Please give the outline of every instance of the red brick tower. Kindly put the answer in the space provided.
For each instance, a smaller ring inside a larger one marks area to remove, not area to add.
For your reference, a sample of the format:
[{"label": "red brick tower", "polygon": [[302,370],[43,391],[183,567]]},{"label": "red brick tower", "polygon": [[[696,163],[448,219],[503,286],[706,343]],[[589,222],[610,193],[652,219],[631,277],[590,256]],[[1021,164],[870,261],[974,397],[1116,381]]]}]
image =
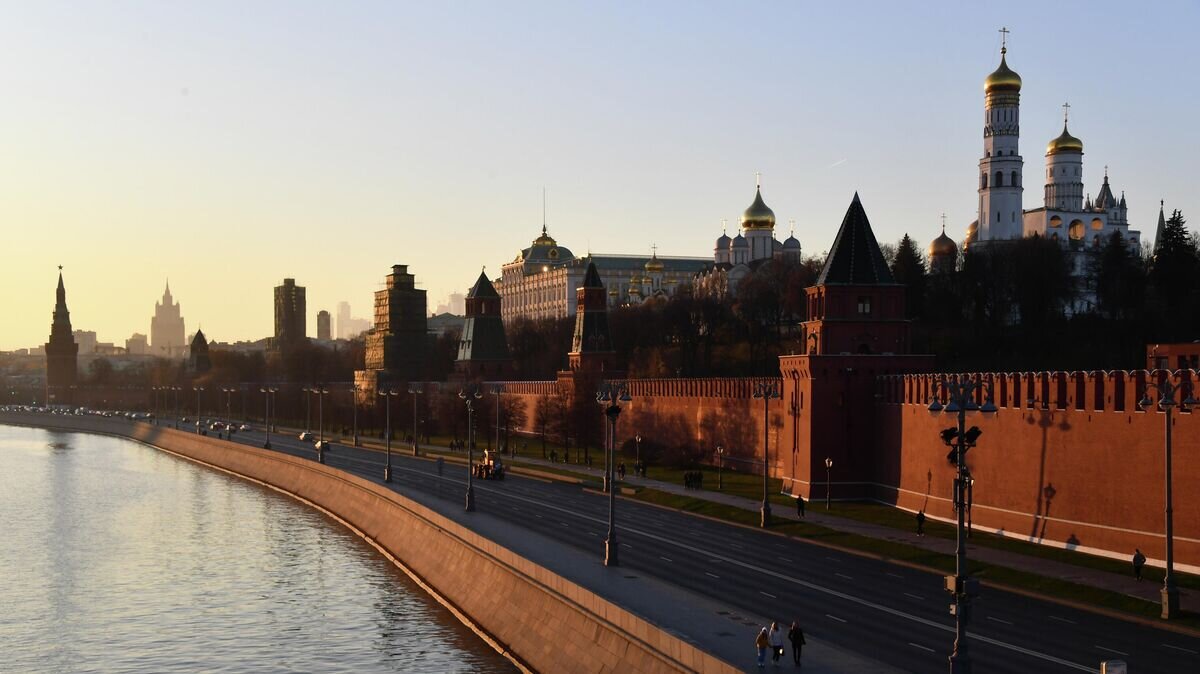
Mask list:
[{"label": "red brick tower", "polygon": [[568,355],[569,369],[573,372],[586,371],[596,373],[612,373],[615,355],[613,350],[609,328],[607,308],[607,295],[594,262],[590,260],[582,285],[577,290],[576,322],[571,350]]}]

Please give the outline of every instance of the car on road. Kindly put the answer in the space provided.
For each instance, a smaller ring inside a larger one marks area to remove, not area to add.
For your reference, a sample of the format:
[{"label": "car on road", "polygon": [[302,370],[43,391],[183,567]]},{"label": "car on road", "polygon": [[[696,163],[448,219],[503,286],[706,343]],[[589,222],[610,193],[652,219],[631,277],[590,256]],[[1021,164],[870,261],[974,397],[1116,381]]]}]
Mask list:
[{"label": "car on road", "polygon": [[311,442],[315,438],[314,434],[308,431],[300,433],[298,437],[301,441]]},{"label": "car on road", "polygon": [[224,422],[215,421],[210,424],[210,430],[224,430],[225,426]]},{"label": "car on road", "polygon": [[239,431],[250,431],[253,429],[247,424],[241,424],[238,428]]}]

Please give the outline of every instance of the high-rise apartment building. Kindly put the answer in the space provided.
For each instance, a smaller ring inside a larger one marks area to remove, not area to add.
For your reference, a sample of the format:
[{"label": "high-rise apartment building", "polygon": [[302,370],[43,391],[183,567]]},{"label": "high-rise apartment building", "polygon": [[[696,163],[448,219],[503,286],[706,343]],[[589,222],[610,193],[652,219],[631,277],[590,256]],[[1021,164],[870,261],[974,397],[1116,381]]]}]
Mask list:
[{"label": "high-rise apartment building", "polygon": [[273,346],[278,350],[287,350],[303,342],[306,338],[306,288],[296,285],[294,278],[284,278],[283,284],[274,288],[274,308],[275,334]]},{"label": "high-rise apartment building", "polygon": [[331,340],[331,316],[329,312],[325,310],[320,310],[317,315],[317,339],[327,341]]}]

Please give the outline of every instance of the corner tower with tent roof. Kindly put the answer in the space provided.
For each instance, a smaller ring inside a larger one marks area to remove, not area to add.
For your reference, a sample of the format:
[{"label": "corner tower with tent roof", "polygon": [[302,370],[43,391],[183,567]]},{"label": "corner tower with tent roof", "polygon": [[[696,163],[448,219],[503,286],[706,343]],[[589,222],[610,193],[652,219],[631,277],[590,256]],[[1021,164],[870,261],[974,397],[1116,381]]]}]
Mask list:
[{"label": "corner tower with tent roof", "polygon": [[485,271],[481,272],[466,298],[466,315],[455,364],[456,375],[468,380],[482,378],[501,379],[511,374],[512,364],[501,313],[501,298]]}]

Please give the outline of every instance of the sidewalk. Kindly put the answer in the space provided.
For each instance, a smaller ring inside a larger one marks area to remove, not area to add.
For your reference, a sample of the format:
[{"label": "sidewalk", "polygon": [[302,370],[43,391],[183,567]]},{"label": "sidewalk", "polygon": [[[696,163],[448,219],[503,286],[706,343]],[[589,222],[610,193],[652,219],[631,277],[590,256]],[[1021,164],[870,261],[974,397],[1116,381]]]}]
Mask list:
[{"label": "sidewalk", "polygon": [[[1160,602],[1160,584],[1153,582],[1138,582],[1132,576],[1112,573],[1056,561],[988,547],[971,545],[968,541],[970,559],[1040,576],[1111,591],[1155,603]],[[955,554],[955,540],[931,536],[917,536],[915,531],[905,531],[890,527],[828,514],[821,505],[809,502],[804,521],[838,531],[907,545],[950,556]],[[703,489],[687,489],[678,484],[627,474],[622,484],[649,488],[676,495],[708,501],[752,512],[759,512],[761,505],[760,501]],[[521,464],[574,473],[598,481],[603,479],[603,467],[555,462],[531,456],[517,456]],[[801,521],[793,508],[775,507],[773,518]],[[363,436],[359,438],[363,445],[383,447],[383,442]],[[393,440],[392,451],[404,451],[412,447]],[[451,452],[443,445],[422,443],[422,447],[434,447],[438,451]]]}]

